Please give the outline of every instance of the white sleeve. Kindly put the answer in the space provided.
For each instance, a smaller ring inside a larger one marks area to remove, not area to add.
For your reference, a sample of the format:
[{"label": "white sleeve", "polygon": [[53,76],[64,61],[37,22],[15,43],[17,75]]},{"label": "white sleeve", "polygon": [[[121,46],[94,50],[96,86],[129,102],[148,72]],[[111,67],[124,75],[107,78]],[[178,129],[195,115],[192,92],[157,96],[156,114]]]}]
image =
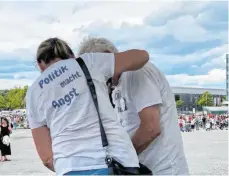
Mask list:
[{"label": "white sleeve", "polygon": [[27,118],[29,123],[29,127],[32,129],[38,128],[46,125],[46,121],[45,120],[41,120],[43,121],[37,119],[38,117],[34,111],[35,111],[34,108],[33,103],[32,105],[33,101],[31,99],[31,94],[29,89],[26,96],[26,118]]},{"label": "white sleeve", "polygon": [[[115,61],[114,54],[112,53],[86,53],[82,55],[81,56],[86,63],[89,68],[90,69],[90,67],[93,71],[97,72],[100,71],[106,79],[106,82],[109,78],[113,77],[114,73]],[[90,71],[92,70],[88,70]]]},{"label": "white sleeve", "polygon": [[132,74],[129,80],[129,85],[128,89],[130,92],[131,99],[138,113],[144,109],[145,108],[153,105],[162,104],[162,100],[159,87],[156,82],[156,81],[153,80],[153,78],[149,78],[144,72],[142,69],[137,71],[132,72]]}]

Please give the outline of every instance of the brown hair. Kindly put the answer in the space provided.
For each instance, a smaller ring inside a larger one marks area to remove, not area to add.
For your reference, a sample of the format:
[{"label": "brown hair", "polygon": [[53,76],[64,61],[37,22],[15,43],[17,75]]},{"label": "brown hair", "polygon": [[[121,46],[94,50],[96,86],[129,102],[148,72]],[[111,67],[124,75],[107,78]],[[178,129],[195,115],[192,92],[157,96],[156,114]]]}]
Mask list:
[{"label": "brown hair", "polygon": [[66,42],[60,39],[56,38],[49,38],[41,43],[38,48],[37,53],[37,62],[40,63],[43,61],[47,64],[49,64],[51,61],[56,59],[57,58],[63,59],[61,60],[68,59],[74,57],[74,53],[73,52]]}]

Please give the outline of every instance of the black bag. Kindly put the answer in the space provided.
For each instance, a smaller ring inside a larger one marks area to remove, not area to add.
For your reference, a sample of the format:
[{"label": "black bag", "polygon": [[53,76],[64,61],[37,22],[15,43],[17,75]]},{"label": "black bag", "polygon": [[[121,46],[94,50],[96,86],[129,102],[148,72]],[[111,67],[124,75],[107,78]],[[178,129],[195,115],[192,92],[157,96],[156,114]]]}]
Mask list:
[{"label": "black bag", "polygon": [[140,175],[153,175],[152,171],[146,166],[140,163],[139,164],[140,167],[139,170]]},{"label": "black bag", "polygon": [[140,165],[140,169],[136,167],[125,167],[120,163],[110,156],[109,157],[107,149],[108,147],[108,142],[104,128],[102,122],[99,111],[99,109],[97,97],[96,90],[90,74],[87,67],[82,58],[77,58],[76,60],[84,73],[85,76],[91,93],[94,104],[98,114],[100,130],[101,134],[102,145],[106,152],[106,156],[105,161],[108,167],[109,173],[109,175],[152,175],[152,172],[145,166],[141,164]]}]

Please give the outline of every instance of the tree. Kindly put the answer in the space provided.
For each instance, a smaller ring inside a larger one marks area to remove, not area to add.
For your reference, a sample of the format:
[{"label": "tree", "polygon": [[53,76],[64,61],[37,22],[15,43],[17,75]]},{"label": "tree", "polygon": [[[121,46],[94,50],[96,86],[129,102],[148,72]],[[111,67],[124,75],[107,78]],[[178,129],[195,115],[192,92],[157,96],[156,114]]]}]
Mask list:
[{"label": "tree", "polygon": [[28,87],[26,86],[23,88],[16,88],[9,90],[5,96],[6,102],[6,107],[12,109],[17,109],[24,108],[25,106],[25,98]]},{"label": "tree", "polygon": [[0,94],[0,109],[5,109],[6,107],[6,100],[4,96]]},{"label": "tree", "polygon": [[213,106],[213,96],[207,91],[203,93],[199,99],[198,98],[197,104],[201,106]]},{"label": "tree", "polygon": [[227,99],[226,96],[223,96],[222,99],[224,101],[228,100]]},{"label": "tree", "polygon": [[181,99],[176,101],[176,105],[177,107],[181,107],[184,103],[184,101],[182,101]]},{"label": "tree", "polygon": [[21,108],[25,108],[26,107],[26,103],[25,99],[28,88],[28,86],[25,86],[23,90],[23,97],[21,98],[23,98],[21,106],[23,107]]}]

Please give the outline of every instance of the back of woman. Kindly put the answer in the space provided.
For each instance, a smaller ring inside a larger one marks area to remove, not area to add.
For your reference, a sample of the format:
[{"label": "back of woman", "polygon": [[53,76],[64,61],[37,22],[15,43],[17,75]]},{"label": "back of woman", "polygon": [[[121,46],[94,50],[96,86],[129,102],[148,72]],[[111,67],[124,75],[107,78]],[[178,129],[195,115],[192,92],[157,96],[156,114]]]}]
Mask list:
[{"label": "back of woman", "polygon": [[[34,83],[29,90],[28,96],[28,100],[34,108],[31,107],[36,118],[36,122],[29,123],[31,127],[38,127],[41,125],[47,125],[50,130],[54,155],[54,159],[56,172],[65,173],[69,170],[62,171],[63,165],[66,165],[65,168],[71,168],[79,170],[85,170],[89,169],[93,166],[97,169],[107,167],[104,161],[105,153],[102,146],[99,125],[97,112],[93,103],[89,89],[85,80],[85,77],[77,62],[73,59],[60,61],[47,69]],[[125,165],[131,164],[131,166],[136,167],[138,162],[130,140],[122,128],[117,124],[115,115],[111,106],[107,92],[104,75],[98,71],[98,61],[105,57],[101,54],[85,54],[82,57],[89,68],[94,82],[95,83],[101,117],[106,130],[111,147],[109,149],[110,153],[123,163]],[[49,76],[57,70],[62,70],[63,73],[58,76],[60,77],[52,77],[52,82]],[[104,66],[109,63],[107,58],[102,62]],[[47,85],[45,81],[49,79],[50,81]],[[97,61],[92,64],[93,60]],[[104,71],[102,67],[100,71]]]},{"label": "back of woman", "polygon": [[[51,63],[47,61],[48,57],[54,56],[45,49],[50,41],[47,41],[39,49],[44,51],[38,54],[44,59],[39,64],[42,71],[41,75],[32,85],[29,89],[26,97],[27,107],[27,114],[29,122],[37,148],[39,154],[44,163],[49,159],[44,159],[45,147],[42,148],[37,136],[44,134],[43,128],[49,129],[45,131],[50,131],[51,140],[54,163],[54,168],[49,168],[56,171],[56,173],[61,175],[73,171],[82,171],[107,168],[105,161],[106,153],[102,146],[98,117],[95,107],[93,103],[91,94],[89,89],[83,72],[75,59],[58,59]],[[106,53],[88,53],[81,56],[89,70],[96,88],[99,105],[99,110],[101,117],[109,143],[108,153],[126,167],[138,167],[138,159],[132,143],[124,129],[118,124],[109,99],[106,81],[113,76],[115,67],[114,54]],[[61,48],[61,41],[55,39],[57,47],[56,49]],[[66,50],[70,50],[67,46]],[[53,45],[53,40],[51,42]],[[55,49],[55,47],[50,47]]]}]

